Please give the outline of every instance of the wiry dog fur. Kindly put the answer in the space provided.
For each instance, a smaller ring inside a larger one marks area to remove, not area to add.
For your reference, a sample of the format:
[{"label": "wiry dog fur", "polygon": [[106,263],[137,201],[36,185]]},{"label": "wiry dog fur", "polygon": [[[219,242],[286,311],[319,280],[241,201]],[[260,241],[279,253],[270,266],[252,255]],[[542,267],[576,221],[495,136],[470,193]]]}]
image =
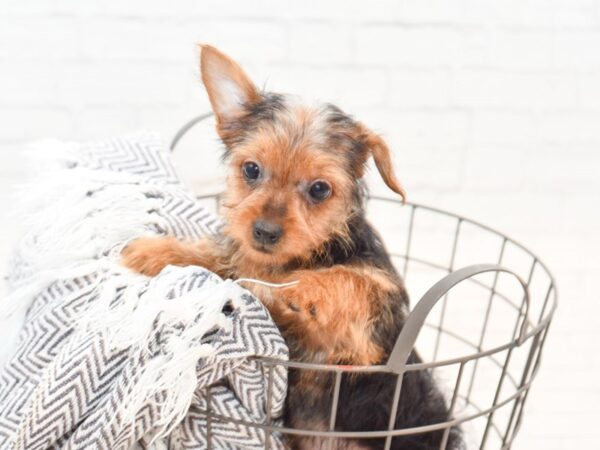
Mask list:
[{"label": "wiry dog fur", "polygon": [[[389,151],[383,139],[333,105],[307,107],[279,94],[260,92],[235,62],[211,46],[201,46],[201,72],[217,121],[217,130],[224,144],[229,173],[222,211],[226,224],[224,236],[193,243],[180,242],[173,238],[153,238],[134,241],[123,252],[124,265],[152,276],[168,264],[204,266],[227,278],[253,278],[278,283],[298,281],[296,285],[283,288],[267,288],[251,284],[247,285],[269,309],[289,345],[292,359],[305,362],[350,365],[385,364],[406,317],[409,302],[401,278],[394,268],[378,235],[365,219],[361,181],[367,160],[372,156],[384,181],[395,192],[404,197],[404,191],[394,175]],[[343,376],[335,429],[339,431],[374,431],[387,429],[395,383],[394,375],[353,374]],[[292,370],[285,416],[286,426],[324,431],[328,426],[333,390],[333,376],[325,372]],[[419,371],[405,373],[396,421],[396,429],[448,421],[448,412],[443,398],[429,373]],[[393,439],[392,448],[408,450],[439,448],[442,431]],[[334,449],[383,448],[383,439],[357,440],[337,439],[331,444]],[[306,449],[326,448],[327,440],[310,437],[289,438],[291,448]],[[329,190],[325,198],[314,198],[312,192],[317,181]],[[451,433],[447,449],[457,448],[461,440],[455,428]],[[257,230],[257,223],[267,224],[266,231]],[[412,354],[411,361],[418,361],[418,355]]]}]

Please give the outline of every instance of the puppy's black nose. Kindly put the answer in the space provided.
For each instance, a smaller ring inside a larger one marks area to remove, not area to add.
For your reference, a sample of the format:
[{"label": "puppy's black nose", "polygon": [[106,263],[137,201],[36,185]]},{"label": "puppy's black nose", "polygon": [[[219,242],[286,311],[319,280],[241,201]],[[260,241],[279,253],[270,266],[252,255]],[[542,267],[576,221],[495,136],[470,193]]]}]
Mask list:
[{"label": "puppy's black nose", "polygon": [[276,224],[262,220],[258,220],[254,223],[253,230],[253,236],[255,241],[261,244],[266,245],[272,245],[278,242],[281,237],[283,233],[282,227]]}]

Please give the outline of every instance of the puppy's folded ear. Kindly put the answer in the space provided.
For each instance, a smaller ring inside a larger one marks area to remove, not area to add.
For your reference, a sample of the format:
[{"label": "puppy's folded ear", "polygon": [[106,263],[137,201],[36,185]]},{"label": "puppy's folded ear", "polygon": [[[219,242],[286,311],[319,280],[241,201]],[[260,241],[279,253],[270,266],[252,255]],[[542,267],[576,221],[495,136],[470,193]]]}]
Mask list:
[{"label": "puppy's folded ear", "polygon": [[202,80],[206,88],[213,111],[216,117],[218,127],[224,123],[238,118],[244,114],[246,108],[258,103],[262,97],[250,79],[236,62],[212,46],[199,44],[200,54],[200,67]]},{"label": "puppy's folded ear", "polygon": [[385,142],[381,137],[370,130],[363,127],[364,144],[373,157],[376,166],[383,180],[390,189],[400,195],[403,201],[406,201],[406,192],[396,177],[394,172],[393,165],[389,148]]}]

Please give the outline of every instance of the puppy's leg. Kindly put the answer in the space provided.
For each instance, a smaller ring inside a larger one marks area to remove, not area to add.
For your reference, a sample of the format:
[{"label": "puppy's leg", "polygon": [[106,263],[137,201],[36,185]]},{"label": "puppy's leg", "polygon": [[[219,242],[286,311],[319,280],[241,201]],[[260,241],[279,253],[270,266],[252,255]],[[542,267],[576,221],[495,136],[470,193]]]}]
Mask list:
[{"label": "puppy's leg", "polygon": [[[285,281],[299,281],[294,286],[272,290],[272,298],[266,304],[278,325],[282,327],[298,341],[302,347],[314,353],[327,355],[328,362],[366,365],[379,363],[384,356],[382,347],[374,341],[374,317],[379,321],[387,319],[381,316],[389,300],[389,296],[399,292],[401,288],[385,271],[369,266],[357,266],[335,266],[330,268],[315,270],[300,270],[289,275]],[[386,320],[395,320],[392,316]]]},{"label": "puppy's leg", "polygon": [[137,239],[129,244],[122,252],[122,264],[130,269],[149,276],[156,276],[166,265],[175,265],[182,266],[195,265],[204,267],[216,273],[219,269],[219,253],[215,242],[207,238],[197,242],[189,243],[182,242],[173,237],[150,237]]}]

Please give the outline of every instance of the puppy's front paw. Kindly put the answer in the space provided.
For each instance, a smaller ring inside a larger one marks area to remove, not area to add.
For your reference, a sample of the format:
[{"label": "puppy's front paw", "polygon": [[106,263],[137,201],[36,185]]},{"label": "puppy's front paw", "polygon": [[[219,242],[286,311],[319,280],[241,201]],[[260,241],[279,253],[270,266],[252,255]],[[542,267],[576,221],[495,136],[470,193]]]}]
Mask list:
[{"label": "puppy's front paw", "polygon": [[172,238],[157,237],[159,238],[141,238],[134,241],[127,245],[123,250],[121,254],[121,262],[125,267],[142,274],[149,276],[155,276],[165,267],[171,263],[173,259],[174,248],[178,242]]},{"label": "puppy's front paw", "polygon": [[314,293],[315,286],[312,285],[305,277],[297,281],[299,283],[292,286],[281,288],[279,293],[282,298],[280,300],[285,306],[288,312],[299,316],[297,317],[312,321],[317,318],[317,312],[315,292]]}]

